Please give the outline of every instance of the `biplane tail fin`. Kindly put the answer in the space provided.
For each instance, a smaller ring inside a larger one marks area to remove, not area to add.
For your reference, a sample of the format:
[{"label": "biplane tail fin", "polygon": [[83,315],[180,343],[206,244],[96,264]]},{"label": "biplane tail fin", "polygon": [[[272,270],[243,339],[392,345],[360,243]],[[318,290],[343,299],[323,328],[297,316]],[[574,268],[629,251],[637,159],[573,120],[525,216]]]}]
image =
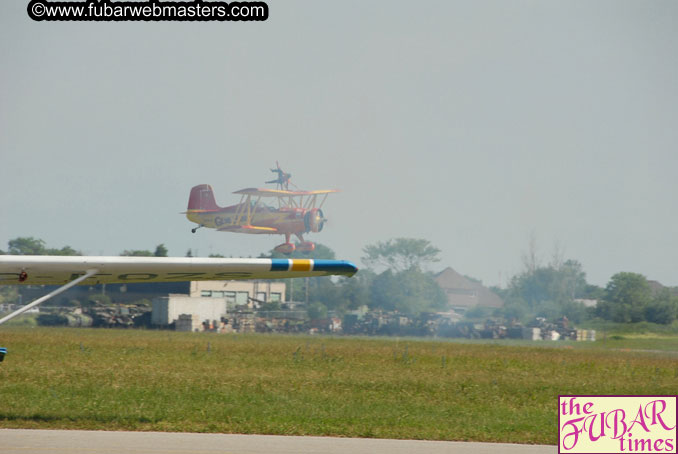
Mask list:
[{"label": "biplane tail fin", "polygon": [[188,211],[201,210],[217,210],[220,208],[216,203],[211,185],[206,184],[202,184],[193,187],[190,193],[188,205]]}]

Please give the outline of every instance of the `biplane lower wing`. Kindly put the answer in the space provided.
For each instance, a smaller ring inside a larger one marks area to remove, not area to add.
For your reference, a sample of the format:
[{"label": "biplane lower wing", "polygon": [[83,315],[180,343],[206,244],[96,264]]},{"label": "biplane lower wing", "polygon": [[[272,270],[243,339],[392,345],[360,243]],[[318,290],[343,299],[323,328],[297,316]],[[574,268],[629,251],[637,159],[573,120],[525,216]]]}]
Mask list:
[{"label": "biplane lower wing", "polygon": [[229,225],[227,226],[223,226],[217,229],[219,231],[239,233],[256,234],[273,234],[278,233],[278,228],[260,226],[246,225]]},{"label": "biplane lower wing", "polygon": [[158,257],[78,256],[22,256],[0,255],[0,285],[62,285],[61,287],[1,319],[0,324],[62,292],[75,285],[91,285],[109,283],[168,282],[203,280],[263,279],[336,275],[351,276],[357,272],[357,268],[352,262],[335,260],[287,259],[270,259]]}]

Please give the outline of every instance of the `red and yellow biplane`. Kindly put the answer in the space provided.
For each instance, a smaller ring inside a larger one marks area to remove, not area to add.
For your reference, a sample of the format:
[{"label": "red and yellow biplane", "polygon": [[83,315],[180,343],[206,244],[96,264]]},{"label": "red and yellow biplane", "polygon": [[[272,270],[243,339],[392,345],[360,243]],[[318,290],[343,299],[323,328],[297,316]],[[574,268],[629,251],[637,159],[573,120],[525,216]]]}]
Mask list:
[{"label": "red and yellow biplane", "polygon": [[[339,192],[338,190],[291,191],[286,189],[266,189],[248,188],[233,192],[242,196],[238,204],[226,207],[219,207],[215,200],[212,187],[206,184],[200,184],[191,189],[186,216],[192,222],[197,223],[198,227],[192,229],[193,234],[201,227],[213,228],[225,232],[256,234],[284,234],[285,242],[275,247],[275,251],[289,255],[296,250],[307,252],[315,250],[315,243],[305,240],[303,235],[310,232],[321,232],[326,221],[322,207],[329,194]],[[277,207],[272,207],[261,202],[263,198],[276,200]],[[301,241],[298,245],[289,242],[293,234]]]}]

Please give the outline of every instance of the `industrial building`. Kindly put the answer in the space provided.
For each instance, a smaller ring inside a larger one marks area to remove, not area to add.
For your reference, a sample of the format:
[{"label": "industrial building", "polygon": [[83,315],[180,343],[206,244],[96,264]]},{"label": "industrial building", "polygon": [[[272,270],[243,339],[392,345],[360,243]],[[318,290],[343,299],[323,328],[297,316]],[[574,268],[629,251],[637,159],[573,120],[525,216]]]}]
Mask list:
[{"label": "industrial building", "polygon": [[176,322],[180,315],[187,314],[194,315],[197,320],[203,321],[207,320],[211,321],[216,320],[218,321],[227,314],[227,304],[225,298],[191,297],[187,295],[171,294],[169,296],[163,297],[157,297],[153,299],[152,304],[151,324],[158,326],[166,326]]},{"label": "industrial building", "polygon": [[[278,302],[285,303],[285,282],[257,281],[192,281],[190,285],[189,294],[170,294],[166,296],[157,297],[152,300],[152,308],[151,323],[156,326],[167,326],[177,322],[183,314],[191,316],[189,325],[192,332],[204,322],[211,324],[219,323],[223,318],[228,318],[228,314],[234,312],[236,307],[253,309],[261,304]],[[188,318],[183,316],[181,325],[183,330],[184,323]]]},{"label": "industrial building", "polygon": [[254,301],[260,303],[281,303],[285,302],[285,292],[286,286],[284,282],[261,281],[191,281],[189,295],[192,297],[201,297],[224,298],[230,304],[243,305],[247,305]]}]

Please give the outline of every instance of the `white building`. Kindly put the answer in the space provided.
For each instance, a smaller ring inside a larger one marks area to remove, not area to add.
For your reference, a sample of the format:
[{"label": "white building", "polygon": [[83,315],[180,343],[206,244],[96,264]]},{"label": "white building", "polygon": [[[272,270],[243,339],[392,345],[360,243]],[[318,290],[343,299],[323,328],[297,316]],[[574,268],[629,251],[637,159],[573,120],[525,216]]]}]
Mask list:
[{"label": "white building", "polygon": [[152,300],[152,305],[151,324],[156,325],[165,326],[175,322],[181,314],[186,314],[193,315],[195,319],[202,321],[218,321],[227,314],[227,304],[225,298],[192,297],[185,295],[170,294],[168,297],[158,297]]},{"label": "white building", "polygon": [[176,322],[181,314],[192,315],[192,320],[213,322],[227,316],[228,312],[233,311],[236,305],[244,305],[254,308],[253,301],[264,303],[285,301],[285,282],[258,281],[192,281],[190,285],[190,295],[178,294],[171,294],[166,297],[153,298],[151,322],[153,325],[166,326]]}]

